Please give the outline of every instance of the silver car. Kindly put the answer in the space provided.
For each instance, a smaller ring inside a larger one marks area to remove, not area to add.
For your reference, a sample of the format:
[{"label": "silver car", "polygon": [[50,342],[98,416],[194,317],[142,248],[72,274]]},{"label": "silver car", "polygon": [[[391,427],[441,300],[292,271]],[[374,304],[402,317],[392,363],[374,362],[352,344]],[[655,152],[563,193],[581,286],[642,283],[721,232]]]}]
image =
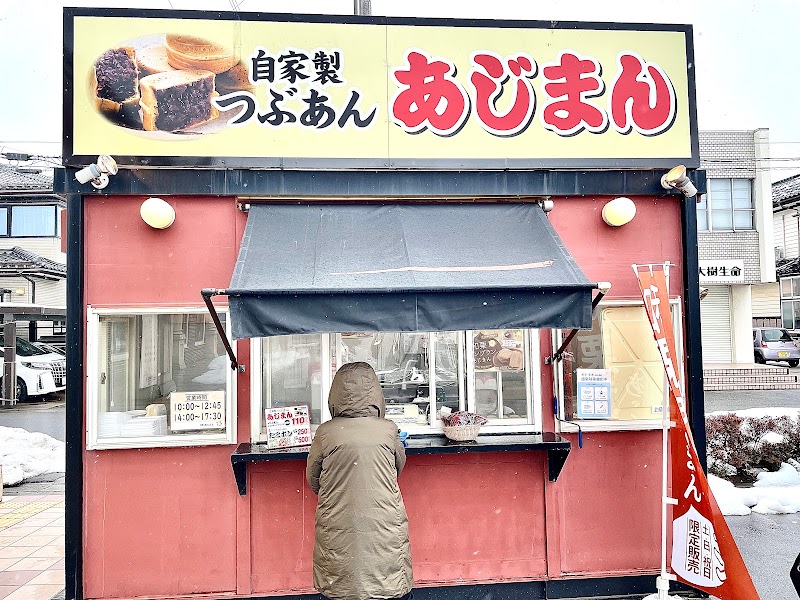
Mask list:
[{"label": "silver car", "polygon": [[767,361],[781,361],[788,362],[790,367],[797,367],[800,362],[800,349],[798,342],[794,341],[786,329],[776,328],[753,328],[753,334],[755,363],[763,364]]}]

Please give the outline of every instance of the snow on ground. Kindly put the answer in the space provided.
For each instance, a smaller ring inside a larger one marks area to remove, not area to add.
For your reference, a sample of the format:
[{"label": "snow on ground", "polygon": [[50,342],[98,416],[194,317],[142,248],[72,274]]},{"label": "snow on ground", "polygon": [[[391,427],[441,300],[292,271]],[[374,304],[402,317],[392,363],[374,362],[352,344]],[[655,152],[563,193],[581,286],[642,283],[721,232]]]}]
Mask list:
[{"label": "snow on ground", "polygon": [[15,485],[29,478],[48,473],[61,473],[65,471],[65,443],[55,439],[43,433],[31,432],[21,428],[13,428],[0,426],[0,462],[2,466],[3,486]]},{"label": "snow on ground", "polygon": [[[753,512],[764,514],[787,514],[800,512],[800,471],[790,464],[784,463],[778,472],[761,472],[752,488],[736,488],[733,483],[709,474],[708,479],[712,492],[724,515],[747,515]],[[741,417],[754,417],[752,418],[787,416],[800,420],[800,408],[765,407],[734,411],[715,411],[707,416],[727,414],[732,412]]]}]

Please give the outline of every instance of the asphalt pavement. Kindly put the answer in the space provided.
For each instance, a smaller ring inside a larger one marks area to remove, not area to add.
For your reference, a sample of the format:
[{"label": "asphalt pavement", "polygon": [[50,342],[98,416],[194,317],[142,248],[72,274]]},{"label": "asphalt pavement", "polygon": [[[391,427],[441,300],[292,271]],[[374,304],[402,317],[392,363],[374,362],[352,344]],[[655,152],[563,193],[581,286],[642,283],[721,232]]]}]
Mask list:
[{"label": "asphalt pavement", "polygon": [[45,397],[45,400],[29,400],[23,403],[18,403],[14,406],[0,406],[0,426],[21,428],[31,432],[41,432],[61,441],[66,441],[65,428],[65,403],[62,395],[52,394]]},{"label": "asphalt pavement", "polygon": [[784,407],[800,409],[800,390],[739,390],[737,391],[708,391],[704,393],[706,413],[721,411],[733,411],[751,408]]}]

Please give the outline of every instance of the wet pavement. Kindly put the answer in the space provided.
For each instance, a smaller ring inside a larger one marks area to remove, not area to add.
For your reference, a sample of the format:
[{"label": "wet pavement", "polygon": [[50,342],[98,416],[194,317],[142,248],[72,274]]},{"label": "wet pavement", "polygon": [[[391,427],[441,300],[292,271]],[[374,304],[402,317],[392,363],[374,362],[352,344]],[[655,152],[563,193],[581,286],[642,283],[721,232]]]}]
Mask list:
[{"label": "wet pavement", "polygon": [[784,407],[796,408],[800,409],[800,390],[739,390],[737,391],[706,391],[704,394],[706,414],[717,411],[733,411],[751,408]]},{"label": "wet pavement", "polygon": [[14,406],[0,406],[0,426],[21,428],[31,432],[41,432],[61,441],[66,441],[65,428],[65,403],[62,395],[53,394],[46,396],[44,400],[29,400],[23,403],[19,403]]},{"label": "wet pavement", "polygon": [[800,514],[778,515],[765,515],[754,513],[747,516],[726,516],[727,521],[756,587],[762,600],[799,600],[789,576],[790,569],[800,550]]}]

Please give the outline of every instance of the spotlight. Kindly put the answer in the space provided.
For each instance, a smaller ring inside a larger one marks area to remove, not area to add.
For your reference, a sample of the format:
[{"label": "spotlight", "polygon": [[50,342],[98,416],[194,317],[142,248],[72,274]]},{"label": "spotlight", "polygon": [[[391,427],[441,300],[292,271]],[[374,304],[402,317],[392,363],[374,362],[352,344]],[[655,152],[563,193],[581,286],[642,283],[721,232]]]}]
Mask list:
[{"label": "spotlight", "polygon": [[683,165],[678,165],[661,177],[661,184],[663,188],[668,190],[672,189],[676,189],[682,193],[687,198],[694,197],[697,193],[697,189],[686,174],[686,167]]},{"label": "spotlight", "polygon": [[100,155],[95,163],[91,164],[75,173],[75,177],[78,182],[82,184],[91,183],[95,189],[103,189],[109,184],[109,175],[115,175],[118,171],[118,167],[115,160],[110,155]]},{"label": "spotlight", "polygon": [[701,286],[699,289],[699,298],[701,301],[708,295],[709,291],[709,289]]}]

